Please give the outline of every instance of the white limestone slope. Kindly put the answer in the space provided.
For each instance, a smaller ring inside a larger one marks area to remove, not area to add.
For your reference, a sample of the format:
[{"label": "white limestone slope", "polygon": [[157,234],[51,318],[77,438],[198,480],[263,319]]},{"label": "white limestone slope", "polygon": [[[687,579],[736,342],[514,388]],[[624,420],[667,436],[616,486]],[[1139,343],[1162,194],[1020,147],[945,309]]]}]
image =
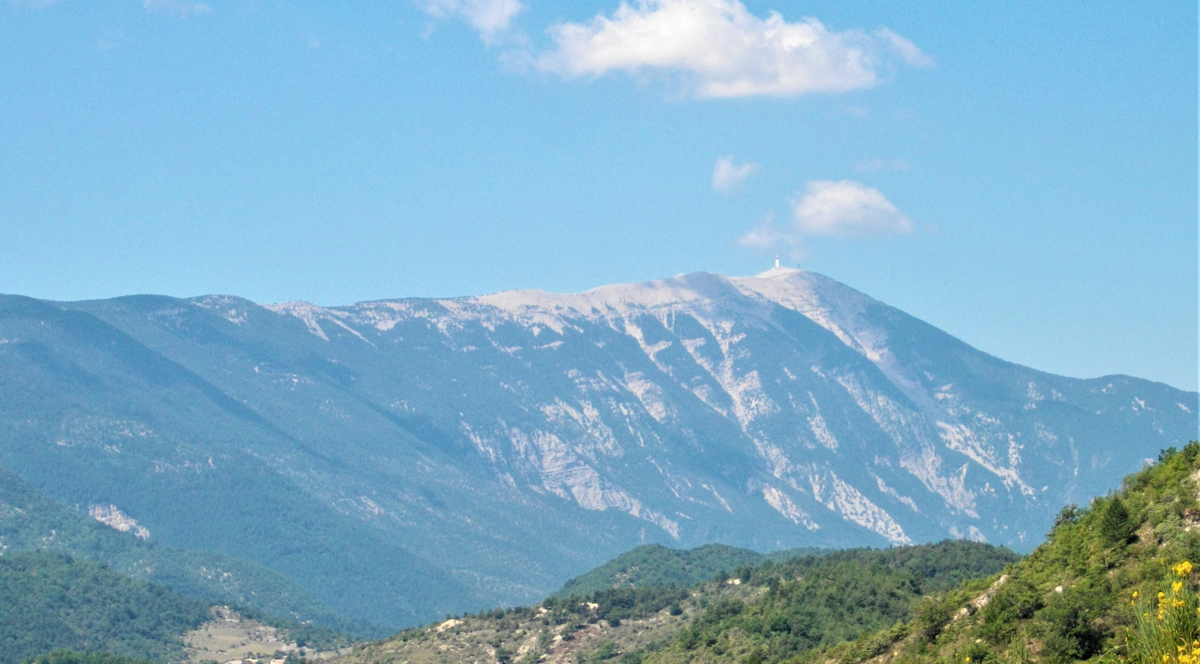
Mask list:
[{"label": "white limestone slope", "polygon": [[[522,490],[554,496],[586,511],[621,511],[687,543],[710,524],[731,522],[734,529],[757,523],[793,533],[787,541],[819,541],[834,534],[896,544],[962,534],[1012,544],[1022,542],[1078,484],[1073,482],[1049,494],[1048,467],[1060,476],[1079,477],[1078,423],[1046,410],[1052,402],[1092,411],[1095,391],[1076,382],[1001,363],[930,328],[933,342],[893,337],[912,319],[849,287],[812,272],[777,268],[751,278],[695,273],[647,283],[608,286],[569,295],[526,290],[452,299],[379,301],[329,309],[301,302],[267,306],[270,311],[299,320],[312,335],[329,344],[359,344],[381,354],[432,353],[433,360],[472,374],[465,380],[496,388],[489,404],[432,402],[420,391],[403,393],[404,411],[440,419],[441,429],[463,435],[488,463]],[[754,460],[722,475],[697,460],[724,456]],[[1133,402],[1138,413],[1177,410],[1139,398]],[[798,328],[781,314],[795,311],[814,326]],[[987,375],[962,368],[964,353]],[[985,382],[998,397],[976,389]]]}]

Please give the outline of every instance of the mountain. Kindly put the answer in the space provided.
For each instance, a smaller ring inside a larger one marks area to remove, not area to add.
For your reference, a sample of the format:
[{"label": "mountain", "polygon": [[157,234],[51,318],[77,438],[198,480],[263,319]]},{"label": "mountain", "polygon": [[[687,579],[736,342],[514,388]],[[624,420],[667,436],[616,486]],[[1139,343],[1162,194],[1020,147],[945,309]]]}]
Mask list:
[{"label": "mountain", "polygon": [[451,612],[534,602],[572,577],[638,544],[687,547],[716,542],[766,551],[800,547],[882,546],[963,537],[1029,550],[1065,502],[1086,502],[1167,447],[1196,436],[1198,394],[1120,375],[1086,380],[1056,376],[999,360],[834,280],[805,271],[773,270],[753,278],[731,278],[705,273],[571,294],[514,291],[479,297],[391,300],[327,308],[299,302],[262,306],[228,295],[183,299],[147,295],[68,304],[11,296],[0,298],[0,464],[66,505],[134,521],[154,543],[237,556],[276,570],[345,615],[389,626],[419,624]]}]

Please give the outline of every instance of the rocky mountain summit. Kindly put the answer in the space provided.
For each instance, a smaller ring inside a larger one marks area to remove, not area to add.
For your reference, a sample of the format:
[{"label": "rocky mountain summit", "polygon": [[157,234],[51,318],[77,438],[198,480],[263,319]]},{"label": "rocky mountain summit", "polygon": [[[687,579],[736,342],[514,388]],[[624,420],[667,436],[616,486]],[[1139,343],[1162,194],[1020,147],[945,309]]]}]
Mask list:
[{"label": "rocky mountain summit", "polygon": [[161,542],[234,554],[278,570],[345,614],[387,625],[413,624],[450,612],[537,600],[572,576],[641,542],[684,546],[720,542],[762,550],[807,546],[882,546],[964,537],[1027,550],[1037,543],[1063,505],[1102,493],[1163,449],[1197,436],[1197,394],[1122,375],[1084,380],[1051,375],[998,359],[819,273],[777,268],[748,279],[701,273],[574,294],[510,291],[481,297],[386,300],[332,308],[297,302],[262,306],[237,297],[137,297],[59,304],[10,296],[0,300],[0,463],[68,505],[118,510]]}]

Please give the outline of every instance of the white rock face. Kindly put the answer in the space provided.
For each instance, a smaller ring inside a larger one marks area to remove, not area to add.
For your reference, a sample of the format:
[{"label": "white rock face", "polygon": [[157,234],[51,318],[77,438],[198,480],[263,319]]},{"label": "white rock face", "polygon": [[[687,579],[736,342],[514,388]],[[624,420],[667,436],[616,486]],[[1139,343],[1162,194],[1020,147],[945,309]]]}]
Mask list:
[{"label": "white rock face", "polygon": [[125,514],[114,505],[93,505],[89,507],[88,514],[96,520],[110,527],[122,532],[131,532],[137,537],[143,540],[147,540],[151,537],[149,530],[142,526],[134,519]]}]

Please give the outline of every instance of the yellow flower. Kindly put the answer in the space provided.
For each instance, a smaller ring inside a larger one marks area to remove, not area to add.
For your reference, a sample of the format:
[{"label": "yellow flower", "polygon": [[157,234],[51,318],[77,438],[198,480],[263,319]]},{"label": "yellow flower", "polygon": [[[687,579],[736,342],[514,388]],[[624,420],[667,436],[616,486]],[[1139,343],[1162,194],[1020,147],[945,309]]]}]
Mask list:
[{"label": "yellow flower", "polygon": [[1172,572],[1173,570],[1177,576],[1184,577],[1190,575],[1193,570],[1193,564],[1186,560],[1172,567]]},{"label": "yellow flower", "polygon": [[965,662],[968,664],[970,663],[971,659],[969,656],[965,658]]},{"label": "yellow flower", "polygon": [[1183,586],[1183,582],[1177,581],[1172,584],[1171,588],[1173,593],[1179,593]]},{"label": "yellow flower", "polygon": [[1132,597],[1133,599],[1137,599],[1139,597],[1139,593],[1136,589],[1134,592],[1133,590]]},{"label": "yellow flower", "polygon": [[1159,600],[1161,600],[1165,598],[1165,592],[1160,591],[1157,596]]}]

